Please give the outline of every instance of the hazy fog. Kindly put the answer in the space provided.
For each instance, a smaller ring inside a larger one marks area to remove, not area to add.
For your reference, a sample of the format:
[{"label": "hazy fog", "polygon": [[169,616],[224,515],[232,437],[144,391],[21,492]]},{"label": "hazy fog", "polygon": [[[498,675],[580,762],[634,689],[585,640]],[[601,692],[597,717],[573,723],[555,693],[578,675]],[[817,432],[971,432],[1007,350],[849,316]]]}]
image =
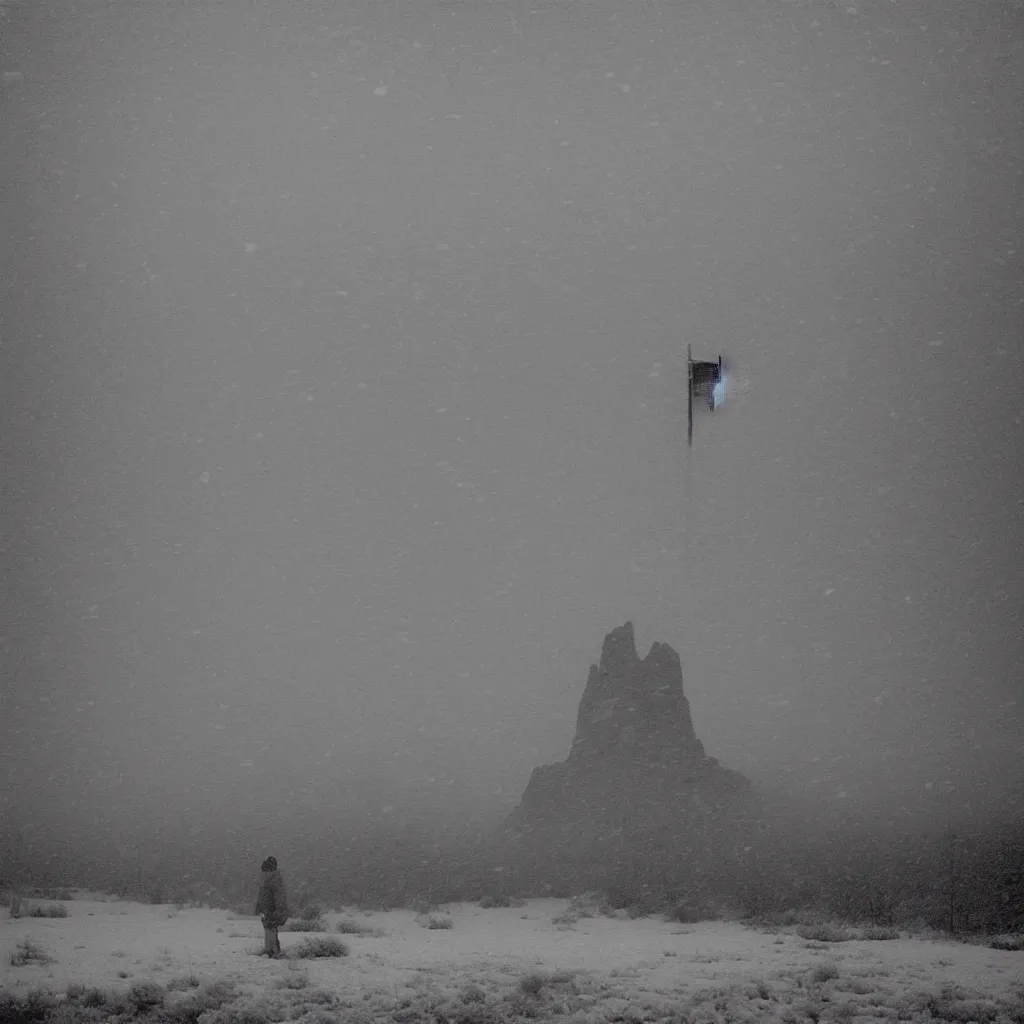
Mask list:
[{"label": "hazy fog", "polygon": [[[1021,792],[1022,694],[1022,229],[1023,12],[1003,3],[626,2],[100,3],[42,0],[13,7],[1,24],[3,566],[0,818],[16,823],[254,820],[284,798],[325,820],[350,803],[501,809],[518,799],[533,766],[566,757],[587,672],[607,631],[631,618],[642,653],[657,639],[679,650],[696,729],[709,753],[757,781],[825,792],[828,797]],[[685,350],[732,357],[743,392],[719,414],[699,417],[693,451],[686,450]]]}]

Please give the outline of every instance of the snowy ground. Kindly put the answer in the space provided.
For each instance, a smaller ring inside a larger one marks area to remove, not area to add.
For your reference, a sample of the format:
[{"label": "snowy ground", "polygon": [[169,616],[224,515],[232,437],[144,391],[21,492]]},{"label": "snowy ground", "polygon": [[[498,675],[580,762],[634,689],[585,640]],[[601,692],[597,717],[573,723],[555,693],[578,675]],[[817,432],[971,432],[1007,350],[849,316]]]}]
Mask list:
[{"label": "snowy ground", "polygon": [[[487,909],[465,904],[445,908],[453,927],[430,931],[413,911],[328,913],[323,927],[333,934],[342,915],[377,929],[377,935],[338,936],[350,946],[347,958],[302,960],[293,955],[308,935],[282,932],[285,959],[273,961],[257,956],[262,934],[259,921],[220,910],[150,906],[95,897],[67,902],[69,917],[61,919],[0,918],[0,986],[18,996],[38,987],[61,994],[72,984],[124,992],[141,981],[188,988],[183,979],[194,976],[199,994],[218,981],[234,986],[232,998],[240,1005],[261,1007],[270,1019],[301,1016],[315,1003],[323,1013],[357,1005],[375,1017],[391,1017],[415,1005],[466,1007],[466,992],[476,985],[479,1005],[503,1008],[509,1016],[524,1016],[526,1003],[541,1017],[571,1017],[576,1021],[664,1019],[701,1006],[762,1019],[794,1007],[813,1017],[815,1007],[838,1018],[891,1018],[936,1015],[957,1019],[1019,1020],[1024,1008],[1021,986],[1022,953],[912,937],[891,941],[809,942],[787,929],[772,934],[721,921],[684,926],[655,919],[583,918],[568,928],[552,923],[567,901],[535,899],[518,908]],[[12,958],[27,938],[52,958],[52,963],[13,966]],[[520,980],[539,971],[550,976],[538,995],[524,994]],[[185,990],[167,997],[178,1002],[196,997]],[[572,972],[572,978],[549,979],[556,972]],[[976,1012],[963,1013],[973,998]]]}]

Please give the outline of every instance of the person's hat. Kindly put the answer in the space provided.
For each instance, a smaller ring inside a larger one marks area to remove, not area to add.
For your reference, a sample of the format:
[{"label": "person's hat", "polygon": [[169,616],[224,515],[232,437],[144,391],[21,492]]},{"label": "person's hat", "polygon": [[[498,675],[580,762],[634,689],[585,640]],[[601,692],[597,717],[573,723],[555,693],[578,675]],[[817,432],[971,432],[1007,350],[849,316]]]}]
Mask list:
[{"label": "person's hat", "polygon": [[277,870],[278,866],[275,856],[268,856],[261,866],[261,870],[265,872]]}]

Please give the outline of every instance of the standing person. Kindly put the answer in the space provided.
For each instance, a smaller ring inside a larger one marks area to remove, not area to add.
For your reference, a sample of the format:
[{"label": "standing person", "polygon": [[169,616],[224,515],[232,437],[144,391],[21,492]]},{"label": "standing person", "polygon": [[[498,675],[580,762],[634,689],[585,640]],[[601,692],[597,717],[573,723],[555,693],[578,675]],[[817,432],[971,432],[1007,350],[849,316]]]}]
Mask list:
[{"label": "standing person", "polygon": [[289,918],[284,881],[278,869],[277,859],[270,855],[261,865],[262,879],[256,905],[256,914],[261,915],[264,929],[265,945],[264,954],[268,956],[281,956],[281,948],[278,930]]}]

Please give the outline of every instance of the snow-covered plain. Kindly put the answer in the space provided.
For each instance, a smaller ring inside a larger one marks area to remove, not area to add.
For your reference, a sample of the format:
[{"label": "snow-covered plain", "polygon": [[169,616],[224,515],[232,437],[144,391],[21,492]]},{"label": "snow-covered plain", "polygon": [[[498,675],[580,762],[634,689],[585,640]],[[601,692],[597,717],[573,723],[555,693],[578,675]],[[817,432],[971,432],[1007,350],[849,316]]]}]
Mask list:
[{"label": "snow-covered plain", "polygon": [[[125,992],[145,981],[169,987],[168,1007],[198,998],[219,982],[229,1010],[259,1009],[271,1020],[294,1019],[315,1012],[347,1020],[355,1008],[375,1019],[405,1018],[414,1008],[455,1019],[469,1007],[492,1020],[530,1016],[588,1022],[619,1020],[760,1019],[825,1016],[840,1019],[954,1019],[1019,1020],[1024,1007],[1021,953],[943,940],[909,937],[888,941],[812,942],[788,928],[765,931],[726,921],[684,925],[651,918],[588,917],[567,926],[552,921],[566,910],[567,900],[531,900],[518,907],[487,909],[464,903],[442,908],[452,927],[432,931],[414,910],[328,912],[323,929],[347,943],[349,955],[330,959],[300,959],[294,954],[310,936],[283,931],[284,958],[272,961],[257,955],[262,939],[260,921],[221,910],[150,906],[87,893],[67,903],[69,916],[62,919],[0,918],[0,987],[18,997],[40,988],[64,997],[69,985]],[[27,938],[53,961],[13,966],[12,958]],[[343,917],[373,927],[375,934],[337,936],[337,924]]]}]

